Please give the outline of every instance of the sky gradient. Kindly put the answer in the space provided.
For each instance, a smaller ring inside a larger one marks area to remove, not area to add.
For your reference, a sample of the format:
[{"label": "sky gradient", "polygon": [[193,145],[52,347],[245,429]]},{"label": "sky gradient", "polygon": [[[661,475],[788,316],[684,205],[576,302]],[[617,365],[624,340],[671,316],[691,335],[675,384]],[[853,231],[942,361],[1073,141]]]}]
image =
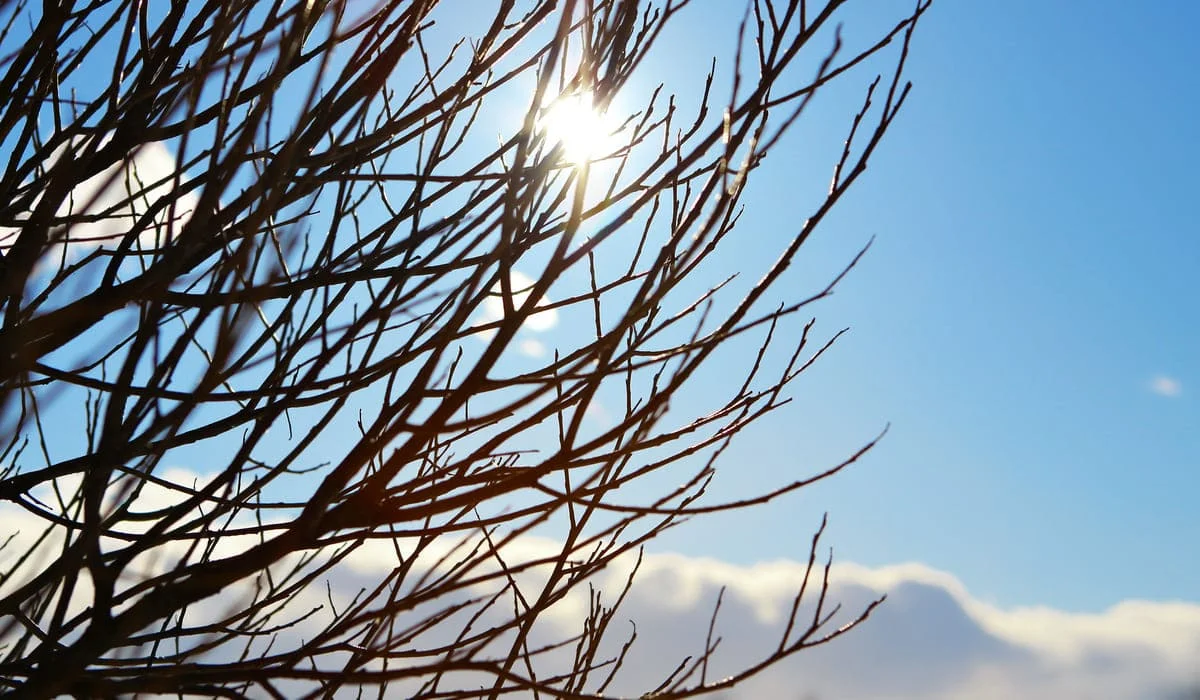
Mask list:
[{"label": "sky gradient", "polygon": [[[812,534],[827,512],[831,520],[823,542],[835,550],[835,593],[850,609],[886,592],[891,599],[866,629],[796,665],[784,665],[746,689],[746,697],[772,697],[803,682],[826,697],[1079,697],[1086,693],[1135,698],[1180,687],[1200,650],[1200,522],[1194,501],[1200,489],[1200,244],[1194,207],[1200,146],[1195,127],[1198,6],[1186,3],[961,2],[938,0],[920,24],[905,69],[914,91],[864,176],[819,230],[764,308],[818,291],[871,240],[870,251],[830,297],[811,307],[818,342],[850,329],[793,387],[791,404],[746,429],[724,456],[708,495],[720,501],[749,496],[833,466],[888,427],[884,441],[838,476],[760,508],[699,517],[654,542],[627,616],[645,623],[650,648],[682,648],[695,638],[722,584],[731,590],[730,638],[757,640],[770,633],[794,591]],[[889,71],[895,52],[851,72],[824,91],[754,176],[739,229],[692,293],[738,271],[730,290],[752,284],[824,196],[850,122],[875,71]],[[631,105],[661,82],[692,106],[712,58],[729,59],[742,3],[698,0],[662,38],[662,45],[629,84]],[[517,336],[509,368],[544,359],[592,321],[566,308],[532,316]],[[667,418],[689,419],[729,397],[726,362],[741,370],[759,338],[744,338],[715,355],[716,369],[681,393],[683,409]],[[847,46],[873,41],[913,4],[866,0],[844,15]],[[179,480],[204,479],[205,447],[173,454]],[[146,169],[175,167],[167,150],[154,144],[135,155]],[[488,118],[518,120],[524,105],[500,100]],[[504,318],[498,297],[483,304],[480,324]],[[529,286],[536,269],[513,274],[514,287]],[[573,269],[562,284],[587,285],[586,274]],[[494,145],[494,134],[482,127],[470,136]],[[728,87],[727,63],[713,85]],[[471,29],[447,23],[447,37]],[[602,426],[604,407],[588,416]],[[867,673],[862,659],[883,661]]]},{"label": "sky gradient", "polygon": [[[938,2],[920,25],[907,68],[914,93],[865,176],[813,242],[802,281],[820,284],[873,235],[876,244],[831,299],[813,308],[821,329],[852,329],[800,384],[795,405],[753,431],[730,456],[720,482],[735,490],[773,482],[793,464],[822,464],[849,453],[890,421],[890,434],[861,464],[795,499],[749,512],[694,521],[667,546],[744,563],[798,555],[797,544],[827,508],[837,557],[871,566],[914,561],[955,573],[976,594],[999,603],[1096,611],[1130,598],[1197,600],[1200,562],[1189,554],[1200,534],[1194,499],[1200,484],[1200,409],[1196,404],[1200,249],[1193,206],[1200,150],[1190,89],[1200,54],[1191,32],[1200,10],[1185,3],[1088,3],[968,3]],[[791,189],[829,178],[823,160],[808,158],[826,125],[800,126],[754,186],[743,236],[795,225]],[[859,72],[826,97],[815,117],[843,130],[871,73]],[[700,14],[689,28],[710,40],[686,45],[715,51],[728,44],[729,19]],[[846,34],[863,33],[849,19]]]}]

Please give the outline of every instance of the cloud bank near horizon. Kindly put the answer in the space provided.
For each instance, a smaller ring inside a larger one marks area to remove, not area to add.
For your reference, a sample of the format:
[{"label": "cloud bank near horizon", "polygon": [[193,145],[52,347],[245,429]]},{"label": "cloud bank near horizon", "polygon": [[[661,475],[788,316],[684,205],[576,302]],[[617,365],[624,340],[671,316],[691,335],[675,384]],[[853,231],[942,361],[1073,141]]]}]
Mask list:
[{"label": "cloud bank near horizon", "polygon": [[[1127,600],[1099,613],[1076,613],[1048,607],[1004,608],[977,599],[953,575],[916,563],[882,567],[834,564],[828,600],[843,607],[833,624],[845,624],[873,600],[886,593],[887,601],[860,627],[826,645],[810,648],[772,667],[737,688],[715,695],[722,698],[755,698],[877,700],[890,698],[1059,700],[1066,698],[1181,700],[1186,689],[1200,686],[1200,603]],[[714,559],[662,553],[645,554],[634,584],[614,621],[610,645],[619,646],[636,626],[637,638],[612,693],[635,697],[655,687],[685,658],[703,651],[711,613],[721,590],[725,591],[714,633],[722,639],[708,677],[720,677],[756,663],[776,646],[806,564],[784,560],[741,566]],[[331,600],[348,601],[363,587],[392,572],[395,563],[390,543],[372,541],[355,552],[329,578]],[[538,643],[559,640],[578,632],[588,605],[586,589],[570,594],[540,621]],[[33,515],[10,504],[0,504],[0,539],[16,529],[23,532],[0,559],[18,554],[20,542],[36,533]],[[609,605],[622,587],[632,561],[624,559],[593,580]],[[505,553],[513,561],[526,560],[558,550],[552,540],[525,537]],[[323,582],[312,595],[294,602],[305,609],[325,603],[327,592]],[[152,488],[140,498],[148,505],[170,502],[178,496]],[[191,486],[197,476],[182,470],[169,470],[162,476]],[[229,600],[224,594],[199,605],[223,606]]]},{"label": "cloud bank near horizon", "polygon": [[[1060,699],[1064,698],[1155,699],[1181,698],[1184,689],[1200,683],[1200,604],[1127,600],[1100,613],[1076,613],[1047,607],[1003,608],[978,600],[953,576],[918,563],[875,568],[835,563],[829,596],[848,612],[843,621],[883,593],[888,598],[862,626],[827,645],[804,651],[726,695],[730,698],[838,698],[856,700],[895,698]],[[725,640],[725,663],[731,668],[753,662],[754,652],[773,645],[804,569],[800,562],[781,561],[741,567],[718,561],[671,555],[649,556],[623,612],[638,623],[639,637],[647,649],[674,649],[693,654],[704,637],[709,611],[723,585],[727,588],[717,626]]]}]

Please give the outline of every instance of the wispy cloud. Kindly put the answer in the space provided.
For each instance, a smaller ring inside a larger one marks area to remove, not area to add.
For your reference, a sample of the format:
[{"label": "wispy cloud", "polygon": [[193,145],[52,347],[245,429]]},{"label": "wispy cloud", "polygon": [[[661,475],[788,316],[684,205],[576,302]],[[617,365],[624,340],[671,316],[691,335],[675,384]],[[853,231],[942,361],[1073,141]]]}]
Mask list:
[{"label": "wispy cloud", "polygon": [[1175,398],[1181,396],[1183,392],[1183,387],[1181,381],[1177,378],[1165,375],[1157,375],[1149,381],[1149,389],[1154,393],[1160,396],[1171,398]]}]

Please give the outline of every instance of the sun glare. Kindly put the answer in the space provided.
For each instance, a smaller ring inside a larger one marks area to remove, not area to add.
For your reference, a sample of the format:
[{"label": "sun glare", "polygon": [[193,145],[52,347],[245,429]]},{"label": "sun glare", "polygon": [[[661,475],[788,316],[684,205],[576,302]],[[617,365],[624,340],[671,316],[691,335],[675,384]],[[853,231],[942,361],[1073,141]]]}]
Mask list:
[{"label": "sun glare", "polygon": [[616,139],[616,125],[594,106],[592,92],[582,92],[557,97],[542,110],[539,126],[550,145],[562,145],[564,159],[575,164],[581,164],[607,155],[614,150]]}]

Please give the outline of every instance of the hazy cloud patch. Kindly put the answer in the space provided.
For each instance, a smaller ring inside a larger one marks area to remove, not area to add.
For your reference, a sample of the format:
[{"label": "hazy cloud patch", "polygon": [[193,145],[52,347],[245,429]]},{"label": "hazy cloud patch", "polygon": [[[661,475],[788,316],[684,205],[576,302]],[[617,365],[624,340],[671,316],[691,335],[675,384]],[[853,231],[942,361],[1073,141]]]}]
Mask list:
[{"label": "hazy cloud patch", "polygon": [[[521,333],[540,333],[549,331],[558,325],[559,317],[557,309],[546,307],[552,304],[548,295],[543,295],[538,306],[543,309],[530,314],[524,321],[521,327]],[[476,324],[481,325],[493,324],[504,319],[505,309],[503,287],[498,281],[489,291],[484,301],[482,312]],[[535,281],[520,271],[513,270],[510,274],[511,307],[518,310],[527,300]],[[538,358],[544,356],[547,350],[544,344],[535,338],[524,337],[515,347],[520,353],[529,357]],[[497,331],[493,328],[478,331],[472,335],[484,342],[490,341]]]},{"label": "hazy cloud patch", "polygon": [[1157,395],[1169,398],[1175,398],[1181,396],[1183,392],[1183,387],[1180,379],[1165,375],[1158,375],[1150,380],[1149,385],[1150,390]]},{"label": "hazy cloud patch", "polygon": [[546,349],[543,343],[535,339],[524,339],[519,344],[519,349],[521,353],[532,358],[538,358],[543,357],[546,353]]}]

